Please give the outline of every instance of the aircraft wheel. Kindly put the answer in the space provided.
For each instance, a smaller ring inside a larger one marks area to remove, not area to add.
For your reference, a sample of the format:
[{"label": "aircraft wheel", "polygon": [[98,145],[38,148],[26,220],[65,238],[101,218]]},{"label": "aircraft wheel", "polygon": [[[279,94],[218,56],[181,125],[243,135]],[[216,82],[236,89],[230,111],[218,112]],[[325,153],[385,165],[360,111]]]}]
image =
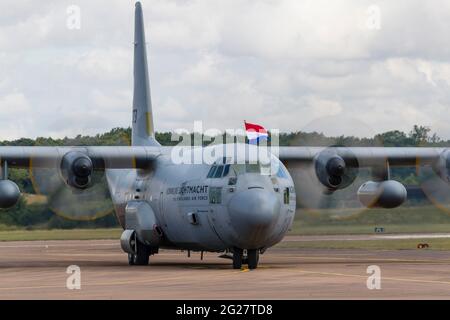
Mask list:
[{"label": "aircraft wheel", "polygon": [[249,269],[256,269],[258,265],[259,259],[259,251],[254,249],[252,250],[248,250],[247,253],[248,265]]},{"label": "aircraft wheel", "polygon": [[243,250],[238,248],[235,248],[233,251],[233,269],[241,269],[242,265],[243,255]]},{"label": "aircraft wheel", "polygon": [[130,265],[134,265],[134,254],[130,253],[128,253],[128,264]]},{"label": "aircraft wheel", "polygon": [[149,261],[150,251],[148,247],[138,240],[137,241],[137,252],[134,254],[132,254],[133,258],[132,264],[135,265],[148,265]]}]

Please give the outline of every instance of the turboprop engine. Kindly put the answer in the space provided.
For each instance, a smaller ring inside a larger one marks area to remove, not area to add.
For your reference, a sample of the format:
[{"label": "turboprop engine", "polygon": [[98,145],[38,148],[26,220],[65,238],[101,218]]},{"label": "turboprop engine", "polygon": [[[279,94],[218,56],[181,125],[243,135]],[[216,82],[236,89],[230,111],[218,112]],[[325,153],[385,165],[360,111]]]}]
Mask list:
[{"label": "turboprop engine", "polygon": [[93,165],[91,159],[86,155],[80,152],[74,151],[68,153],[62,158],[61,165],[61,172],[64,178],[66,183],[70,186],[74,188],[83,190],[89,187],[91,181],[91,177],[93,172]]},{"label": "turboprop engine", "polygon": [[316,176],[322,185],[326,187],[331,192],[348,187],[355,179],[358,172],[358,167],[359,167],[357,159],[349,152],[345,148],[341,148],[343,152],[346,152],[345,159],[338,153],[332,149],[326,149],[319,153],[314,162]]}]

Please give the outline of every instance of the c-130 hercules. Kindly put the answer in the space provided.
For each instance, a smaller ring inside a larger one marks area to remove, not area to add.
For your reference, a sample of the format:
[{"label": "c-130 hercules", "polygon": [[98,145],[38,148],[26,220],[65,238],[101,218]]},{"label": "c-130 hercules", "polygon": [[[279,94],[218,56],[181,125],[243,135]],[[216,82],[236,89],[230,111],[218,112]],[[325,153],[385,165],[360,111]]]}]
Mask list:
[{"label": "c-130 hercules", "polygon": [[[269,154],[270,164],[250,161],[249,156],[257,147],[243,144],[217,145],[205,148],[187,149],[188,157],[195,157],[194,153],[207,151],[211,154],[222,154],[211,164],[175,163],[172,158],[173,148],[163,147],[156,141],[154,134],[143,17],[141,4],[137,1],[135,9],[134,76],[134,89],[132,123],[132,147],[0,147],[2,178],[0,182],[0,208],[9,208],[18,201],[20,194],[18,186],[8,178],[8,168],[29,168],[35,171],[50,169],[58,172],[57,178],[62,182],[60,189],[64,188],[83,199],[82,195],[92,188],[94,174],[104,171],[117,218],[124,230],[121,239],[121,246],[128,255],[129,265],[147,265],[151,255],[158,253],[159,248],[225,253],[226,257],[232,258],[234,268],[239,269],[245,262],[251,270],[257,268],[260,254],[281,241],[292,225],[297,204],[307,205],[317,191],[323,198],[348,187],[354,182],[360,168],[372,168],[372,180],[362,184],[357,191],[358,199],[367,207],[393,208],[402,204],[407,196],[406,188],[400,183],[390,179],[390,167],[395,166],[407,166],[430,167],[444,185],[449,182],[450,154],[445,148],[423,148],[279,147],[277,156]],[[279,169],[266,171],[267,166]]]}]

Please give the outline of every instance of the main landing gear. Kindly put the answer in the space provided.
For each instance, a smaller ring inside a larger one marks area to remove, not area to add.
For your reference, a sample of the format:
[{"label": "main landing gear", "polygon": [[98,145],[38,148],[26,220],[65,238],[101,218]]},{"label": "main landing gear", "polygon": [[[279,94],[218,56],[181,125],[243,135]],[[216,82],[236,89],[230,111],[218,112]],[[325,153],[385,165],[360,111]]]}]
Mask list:
[{"label": "main landing gear", "polygon": [[129,265],[148,265],[149,263],[149,257],[154,253],[151,247],[147,246],[141,242],[137,239],[136,238],[135,249],[136,247],[135,253],[128,253],[128,261]]},{"label": "main landing gear", "polygon": [[248,264],[248,268],[251,269],[256,269],[258,265],[259,259],[259,250],[255,249],[251,249],[247,250],[247,254],[244,258],[243,250],[239,248],[234,248],[233,251],[233,269],[240,269],[242,268],[242,264]]}]

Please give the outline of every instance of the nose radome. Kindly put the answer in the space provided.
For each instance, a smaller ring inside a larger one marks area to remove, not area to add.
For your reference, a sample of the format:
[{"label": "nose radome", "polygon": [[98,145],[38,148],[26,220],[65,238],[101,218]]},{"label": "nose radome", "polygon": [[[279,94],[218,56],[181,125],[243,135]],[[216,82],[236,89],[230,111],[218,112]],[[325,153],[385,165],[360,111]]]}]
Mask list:
[{"label": "nose radome", "polygon": [[263,189],[255,188],[240,192],[234,195],[228,206],[231,222],[239,237],[240,247],[249,249],[264,246],[264,242],[271,234],[274,225],[280,213],[280,209],[281,205],[279,200],[275,194]]}]

